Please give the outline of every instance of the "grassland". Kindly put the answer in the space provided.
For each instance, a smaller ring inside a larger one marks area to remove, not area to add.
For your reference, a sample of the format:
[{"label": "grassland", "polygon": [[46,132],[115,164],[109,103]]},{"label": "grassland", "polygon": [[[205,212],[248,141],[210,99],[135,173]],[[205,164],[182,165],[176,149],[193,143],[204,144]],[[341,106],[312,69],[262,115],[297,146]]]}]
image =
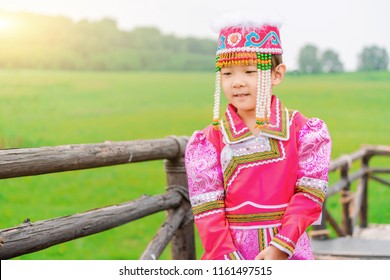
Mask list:
[{"label": "grassland", "polygon": [[[171,135],[191,135],[194,130],[201,129],[210,123],[214,77],[212,73],[190,73],[72,72],[16,71],[0,71],[0,148],[33,147],[83,143],[96,143],[108,140],[115,141],[139,139],[161,138]],[[165,178],[162,161],[151,162],[31,177],[4,180],[0,181],[0,228],[8,228],[19,224],[28,217],[32,222],[71,214],[135,199],[143,194],[153,195],[164,192]],[[333,139],[332,158],[357,150],[363,144],[373,144],[390,145],[389,121],[390,117],[390,72],[374,73],[349,73],[329,75],[301,76],[287,76],[283,84],[276,88],[275,92],[288,108],[298,109],[309,117],[317,116],[327,123]],[[164,219],[164,212],[103,233],[56,246],[40,252],[19,257],[23,259],[138,259]],[[372,183],[369,193],[369,222],[374,223],[390,223],[389,188]],[[338,214],[338,200],[333,198],[328,204]],[[390,165],[390,161],[386,159],[374,160],[375,165]],[[337,175],[331,175],[331,182],[337,180]],[[202,254],[201,247],[198,241],[198,255]],[[169,252],[165,252],[162,258],[169,258]]]}]

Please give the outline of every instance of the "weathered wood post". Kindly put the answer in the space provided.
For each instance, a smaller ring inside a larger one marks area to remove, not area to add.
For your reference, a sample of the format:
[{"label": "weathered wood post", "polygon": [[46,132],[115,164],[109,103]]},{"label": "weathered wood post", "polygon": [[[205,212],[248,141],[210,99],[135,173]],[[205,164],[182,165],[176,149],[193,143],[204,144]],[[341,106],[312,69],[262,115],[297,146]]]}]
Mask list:
[{"label": "weathered wood post", "polygon": [[[365,228],[367,227],[368,203],[368,183],[369,175],[367,172],[362,176],[361,181],[361,183],[363,188],[361,205],[360,212],[360,226],[361,228]],[[369,168],[369,161],[372,155],[368,154],[362,158],[362,169],[364,170],[368,170]]]},{"label": "weathered wood post", "polygon": [[321,224],[319,225],[313,225],[312,228],[313,229],[310,233],[310,237],[317,240],[323,240],[327,239],[329,235],[329,231],[327,230],[326,223],[327,217],[326,204],[326,200],[325,198],[323,205],[321,219]]},{"label": "weathered wood post", "polygon": [[348,235],[352,235],[353,231],[352,224],[352,220],[350,217],[350,204],[353,199],[352,195],[350,191],[350,182],[348,174],[349,168],[349,164],[348,162],[344,164],[343,164],[340,171],[341,176],[341,180],[347,182],[345,187],[343,189],[341,194],[342,210],[342,223],[344,232]]},{"label": "weathered wood post", "polygon": [[185,209],[185,217],[181,225],[175,234],[171,242],[171,247],[172,259],[185,260],[191,260],[196,259],[195,248],[194,228],[192,212],[190,204],[188,200],[188,184],[184,159],[185,150],[188,139],[184,137],[174,137],[179,147],[180,151],[177,157],[173,159],[164,161],[166,173],[167,173],[167,183],[170,189],[179,191],[186,199],[183,200],[181,207]]}]

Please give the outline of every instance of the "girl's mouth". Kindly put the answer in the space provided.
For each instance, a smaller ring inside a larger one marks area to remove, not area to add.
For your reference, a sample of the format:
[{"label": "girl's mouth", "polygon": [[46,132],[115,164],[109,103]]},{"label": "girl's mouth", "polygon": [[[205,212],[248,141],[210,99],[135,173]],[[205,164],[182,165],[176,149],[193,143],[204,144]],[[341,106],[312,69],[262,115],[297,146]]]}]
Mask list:
[{"label": "girl's mouth", "polygon": [[243,97],[251,95],[248,93],[241,93],[239,94],[235,94],[232,96],[237,97]]}]

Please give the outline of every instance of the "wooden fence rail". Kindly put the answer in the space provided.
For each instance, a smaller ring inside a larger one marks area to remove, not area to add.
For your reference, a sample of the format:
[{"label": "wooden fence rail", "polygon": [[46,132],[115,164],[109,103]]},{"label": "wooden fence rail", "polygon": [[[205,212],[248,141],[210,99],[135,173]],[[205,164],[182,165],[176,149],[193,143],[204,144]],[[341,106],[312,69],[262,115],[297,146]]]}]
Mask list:
[{"label": "wooden fence rail", "polygon": [[[322,221],[321,225],[313,226],[314,230],[312,233],[313,238],[318,239],[327,239],[329,233],[326,226],[327,221],[339,237],[352,235],[357,225],[358,217],[360,220],[360,228],[366,228],[368,224],[367,218],[368,208],[368,202],[367,195],[369,178],[386,185],[390,187],[390,182],[382,178],[378,177],[378,174],[390,173],[390,168],[377,168],[368,166],[373,156],[390,156],[390,146],[379,146],[365,145],[360,150],[350,154],[342,156],[332,161],[330,165],[330,172],[340,172],[340,179],[336,183],[329,187],[323,209]],[[342,208],[342,222],[339,226],[336,221],[331,215],[326,206],[326,200],[330,197],[340,193]],[[356,171],[350,173],[352,168],[352,163],[360,161],[360,168]],[[356,192],[351,192],[351,184],[359,179]]]},{"label": "wooden fence rail", "polygon": [[164,139],[148,140],[141,140],[122,142],[113,142],[107,141],[102,144],[91,144],[69,145],[51,147],[12,149],[8,149],[0,150],[0,179],[43,174],[66,171],[77,170],[99,167],[153,160],[172,159],[184,156],[185,146],[187,141],[187,137],[177,137],[173,136]]},{"label": "wooden fence rail", "polygon": [[157,212],[180,206],[182,198],[179,193],[171,191],[165,194],[151,197],[142,197],[136,200],[122,204],[107,207],[69,216],[32,223],[28,221],[17,227],[3,230],[0,233],[4,243],[0,251],[0,259],[6,259],[37,251],[65,242],[104,231],[144,217]]},{"label": "wooden fence rail", "polygon": [[[195,259],[195,252],[193,222],[193,218],[188,198],[186,173],[184,163],[184,154],[188,138],[172,136],[163,139],[120,142],[106,142],[102,144],[92,144],[72,145],[23,149],[10,149],[0,150],[0,179],[10,178],[84,169],[152,160],[164,160],[167,177],[167,193],[150,197],[144,196],[136,200],[121,204],[93,210],[69,216],[32,223],[28,221],[16,227],[0,230],[0,259],[6,259],[41,250],[54,245],[104,231],[130,222],[160,211],[167,210],[167,218],[141,256],[141,259],[157,259],[171,241],[172,259]],[[390,168],[369,168],[369,162],[372,157],[379,155],[390,156],[390,146],[364,146],[361,150],[334,160],[330,163],[330,172],[340,171],[340,180],[330,187],[327,198],[338,193],[342,196],[342,223],[340,227],[324,205],[322,225],[314,227],[314,238],[321,239],[326,238],[326,220],[331,225],[339,236],[351,235],[359,214],[361,227],[367,226],[367,182],[371,179],[389,186],[390,182],[377,176],[381,174],[390,173]],[[361,160],[361,168],[350,174],[352,163]],[[350,189],[351,183],[360,178],[356,193],[352,193]],[[351,202],[355,206],[351,212]]]},{"label": "wooden fence rail", "polygon": [[23,149],[10,149],[0,150],[0,179],[19,177],[83,169],[152,160],[165,159],[165,167],[167,175],[167,193],[150,197],[144,196],[136,200],[121,204],[102,208],[64,217],[31,223],[27,221],[16,227],[0,230],[0,259],[7,259],[34,252],[65,242],[104,231],[161,211],[168,210],[167,218],[156,235],[142,255],[141,259],[157,259],[171,240],[172,259],[195,259],[194,235],[192,215],[188,200],[187,187],[187,179],[184,164],[184,153],[188,138],[172,136],[163,139],[120,142],[106,142],[102,144],[94,144],[72,145]]}]

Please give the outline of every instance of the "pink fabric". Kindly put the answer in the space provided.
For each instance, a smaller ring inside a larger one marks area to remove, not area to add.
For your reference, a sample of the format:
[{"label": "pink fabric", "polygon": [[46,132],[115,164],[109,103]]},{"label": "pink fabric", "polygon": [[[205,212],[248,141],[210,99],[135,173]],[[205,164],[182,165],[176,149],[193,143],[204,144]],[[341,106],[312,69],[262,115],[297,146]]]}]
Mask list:
[{"label": "pink fabric", "polygon": [[223,182],[221,168],[218,161],[218,157],[216,149],[209,141],[206,141],[204,134],[201,132],[196,132],[190,140],[186,152],[185,160],[188,178],[188,182],[191,187],[189,189],[189,195],[193,196],[201,194],[205,192],[215,191],[223,188]]},{"label": "pink fabric", "polygon": [[[259,243],[259,229],[266,233],[266,245],[271,244],[290,255],[290,259],[313,259],[309,241],[305,232],[308,226],[318,219],[322,209],[321,203],[304,192],[295,193],[296,182],[305,176],[304,180],[321,180],[326,183],[330,158],[331,142],[326,126],[320,119],[307,119],[298,112],[291,114],[295,117],[290,121],[284,106],[280,105],[279,114],[270,118],[275,120],[275,127],[271,127],[267,137],[256,142],[251,134],[237,138],[233,130],[242,127],[242,122],[231,106],[229,107],[228,126],[216,132],[211,125],[204,130],[195,132],[188,144],[186,152],[186,164],[190,198],[197,200],[195,220],[205,251],[203,259],[226,259],[235,251],[245,259],[253,259],[260,252]],[[273,109],[278,102],[278,98],[273,98]],[[290,130],[283,135],[283,126]],[[224,196],[224,203],[217,202]],[[204,200],[205,203],[200,206],[198,202]],[[269,148],[265,145],[265,141],[269,141]],[[222,170],[221,161],[225,164]],[[224,187],[228,187],[225,192]]]},{"label": "pink fabric", "polygon": [[277,27],[273,26],[264,26],[260,28],[253,28],[231,27],[226,28],[222,29],[219,36],[219,40],[218,51],[235,51],[239,48],[249,48],[253,50],[258,49],[267,49],[267,53],[282,53],[282,49],[280,39],[279,31]]},{"label": "pink fabric", "polygon": [[[233,238],[237,243],[237,248],[241,253],[245,260],[254,260],[259,253],[259,242],[258,229],[239,230],[233,229],[231,231]],[[314,256],[311,249],[310,240],[305,232],[298,240],[293,255],[288,259],[293,260],[313,260]],[[272,239],[268,229],[266,229],[268,238],[269,241]],[[269,242],[268,242],[267,246],[269,246]]]},{"label": "pink fabric", "polygon": [[329,137],[329,133],[325,124],[320,120],[315,118],[309,120],[299,132],[298,139],[299,147],[298,145],[299,162],[298,178],[307,177],[324,180],[328,180],[329,159],[331,150],[331,142]]},{"label": "pink fabric", "polygon": [[304,233],[298,240],[293,254],[290,260],[314,260],[314,256],[312,251],[311,248],[310,241],[306,233]]},{"label": "pink fabric", "polygon": [[238,230],[232,229],[231,231],[233,238],[236,242],[236,246],[237,248],[240,252],[244,259],[249,260],[253,260],[259,253],[258,229]]},{"label": "pink fabric", "polygon": [[[191,201],[194,196],[204,195],[205,196],[215,194],[213,193],[223,191],[223,186],[221,168],[219,163],[218,156],[216,149],[206,138],[203,132],[195,132],[188,143],[185,156],[185,162],[188,176],[189,194]],[[211,259],[222,260],[228,258],[228,254],[237,251],[231,236],[228,223],[225,218],[225,212],[223,208],[215,208],[205,211],[199,214],[195,214],[195,223],[198,229],[199,233],[205,252],[201,259]],[[219,194],[217,197],[221,197]]]}]

